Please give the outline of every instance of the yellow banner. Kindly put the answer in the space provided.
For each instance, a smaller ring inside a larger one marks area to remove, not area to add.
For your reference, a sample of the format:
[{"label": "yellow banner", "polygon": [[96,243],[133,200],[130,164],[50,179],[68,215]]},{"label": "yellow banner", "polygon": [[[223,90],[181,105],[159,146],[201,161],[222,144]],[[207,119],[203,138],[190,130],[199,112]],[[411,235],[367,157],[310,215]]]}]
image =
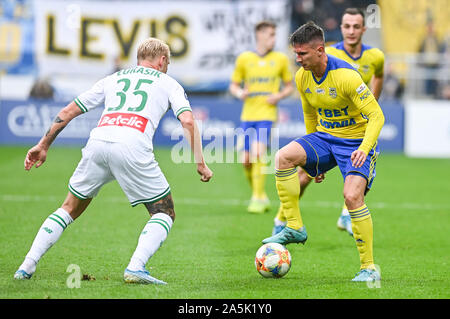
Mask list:
[{"label": "yellow banner", "polygon": [[450,0],[377,0],[381,10],[381,17],[383,41],[383,51],[386,53],[414,53],[418,52],[421,44],[426,36],[428,36],[428,31],[431,23],[434,31],[441,43],[447,40],[450,35]]}]

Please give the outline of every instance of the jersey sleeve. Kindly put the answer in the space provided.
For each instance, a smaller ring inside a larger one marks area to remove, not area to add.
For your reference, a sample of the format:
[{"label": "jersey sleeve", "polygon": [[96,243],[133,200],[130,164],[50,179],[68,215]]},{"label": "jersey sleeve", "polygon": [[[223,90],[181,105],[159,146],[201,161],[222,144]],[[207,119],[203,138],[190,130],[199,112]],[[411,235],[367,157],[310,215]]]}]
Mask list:
[{"label": "jersey sleeve", "polygon": [[301,100],[305,126],[306,130],[306,135],[317,131],[317,123],[318,123],[316,110],[312,107],[306,98],[302,88],[302,83],[303,69],[300,69],[295,76],[295,80],[298,92],[300,93]]},{"label": "jersey sleeve", "polygon": [[375,71],[374,75],[377,77],[382,77],[384,74],[384,63],[385,59],[384,54],[382,51],[377,49],[377,53],[375,61]]},{"label": "jersey sleeve", "polygon": [[104,104],[105,98],[105,93],[104,89],[106,78],[103,78],[94,84],[92,88],[85,92],[79,95],[74,101],[83,113],[87,112],[99,106]]},{"label": "jersey sleeve", "polygon": [[174,114],[176,118],[182,113],[186,111],[192,111],[190,104],[184,89],[183,88],[179,83],[174,81],[172,90],[169,93],[169,101]]},{"label": "jersey sleeve", "polygon": [[336,49],[334,47],[328,46],[326,47],[325,48],[325,52],[327,55],[331,55],[335,56],[336,54]]},{"label": "jersey sleeve", "polygon": [[290,69],[289,64],[289,60],[287,56],[286,55],[282,55],[282,60],[281,77],[284,83],[285,82],[291,82],[293,79],[293,75]]},{"label": "jersey sleeve", "polygon": [[358,149],[363,151],[367,154],[369,154],[370,150],[374,145],[384,124],[384,116],[381,108],[370,90],[362,80],[358,73],[350,70],[349,69],[346,73],[344,84],[345,85],[344,92],[346,92],[347,96],[360,111],[361,115],[367,118],[368,122],[362,143]]},{"label": "jersey sleeve", "polygon": [[240,84],[244,79],[245,74],[244,71],[245,71],[244,66],[245,68],[244,58],[243,54],[242,54],[238,56],[235,63],[235,67],[231,77],[231,81]]}]

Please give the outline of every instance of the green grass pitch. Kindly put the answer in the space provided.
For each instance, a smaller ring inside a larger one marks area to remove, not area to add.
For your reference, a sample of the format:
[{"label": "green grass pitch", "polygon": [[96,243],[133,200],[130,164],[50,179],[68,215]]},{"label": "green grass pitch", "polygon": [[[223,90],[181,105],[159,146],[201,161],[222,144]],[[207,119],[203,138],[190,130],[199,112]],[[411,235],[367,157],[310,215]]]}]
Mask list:
[{"label": "green grass pitch", "polygon": [[[353,238],[337,230],[336,223],[342,204],[342,179],[337,169],[330,171],[322,185],[311,184],[301,202],[302,215],[309,237],[306,245],[288,245],[292,258],[292,269],[283,279],[264,279],[254,268],[254,257],[262,239],[270,235],[274,216],[278,205],[273,175],[267,175],[267,191],[272,202],[271,212],[263,215],[251,215],[245,211],[250,192],[240,164],[210,164],[215,174],[211,183],[200,183],[194,164],[173,164],[169,149],[156,150],[157,159],[171,186],[177,217],[169,237],[147,266],[154,276],[168,282],[167,286],[145,286],[124,284],[122,276],[137,243],[138,236],[149,217],[143,205],[132,208],[116,182],[106,185],[85,213],[66,230],[57,244],[42,258],[32,279],[28,281],[15,281],[12,276],[30,247],[36,233],[45,218],[60,206],[67,193],[67,183],[81,155],[80,148],[52,147],[44,165],[29,172],[23,170],[23,161],[27,147],[0,147],[0,298],[103,299],[110,298],[231,299],[368,298],[428,298],[438,299],[450,297],[450,159],[413,159],[397,154],[381,154],[377,164],[377,177],[366,201],[373,217],[375,263],[379,265],[383,279],[378,287],[369,287],[364,283],[349,282],[359,269],[359,259]],[[68,288],[67,281],[71,273],[66,270],[72,264],[78,265],[82,273],[96,280],[83,280],[79,288]]]}]

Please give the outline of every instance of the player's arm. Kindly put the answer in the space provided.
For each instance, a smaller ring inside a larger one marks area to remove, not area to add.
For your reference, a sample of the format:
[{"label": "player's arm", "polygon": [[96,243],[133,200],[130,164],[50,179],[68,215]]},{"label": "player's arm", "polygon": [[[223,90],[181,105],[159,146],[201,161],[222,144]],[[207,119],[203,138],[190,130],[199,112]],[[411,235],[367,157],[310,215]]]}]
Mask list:
[{"label": "player's arm", "polygon": [[59,112],[47,132],[41,139],[38,144],[29,150],[26,156],[24,163],[25,169],[30,170],[36,163],[36,168],[40,166],[45,162],[48,149],[58,135],[69,123],[73,118],[94,108],[104,104],[104,88],[105,78],[95,83],[93,87],[76,98]]},{"label": "player's arm", "polygon": [[[357,167],[361,167],[365,161],[371,149],[375,144],[377,140],[385,121],[384,115],[381,108],[376,100],[372,94],[370,101],[360,108],[362,114],[368,118],[368,122],[363,140],[357,150],[352,153],[351,158],[353,166]],[[370,92],[368,89],[365,91]]]},{"label": "player's arm", "polygon": [[296,73],[295,80],[298,92],[299,92],[301,100],[304,118],[304,121],[306,130],[306,134],[310,134],[317,131],[317,122],[318,124],[317,114],[316,110],[312,107],[306,98],[305,94],[303,93],[304,89],[302,83],[302,79],[303,73],[302,69]]},{"label": "player's arm", "polygon": [[30,170],[36,163],[36,169],[40,166],[45,162],[48,149],[61,131],[64,129],[71,120],[82,113],[82,111],[73,100],[72,102],[62,109],[55,118],[49,129],[41,139],[38,144],[31,148],[27,153],[24,163],[25,170]]},{"label": "player's arm", "polygon": [[242,54],[237,57],[235,64],[235,67],[231,76],[231,79],[229,87],[229,92],[235,97],[241,100],[245,100],[249,94],[248,90],[245,86],[241,88],[241,83],[244,82],[245,72],[245,54]]},{"label": "player's arm", "polygon": [[279,104],[278,103],[279,101],[291,95],[294,90],[294,86],[292,82],[292,81],[282,83],[284,84],[282,90],[281,90],[277,93],[275,93],[271,95],[267,98],[267,102],[273,105]]},{"label": "player's arm", "polygon": [[240,83],[236,82],[231,82],[229,88],[230,93],[235,97],[241,100],[245,100],[247,97],[249,93],[246,87],[242,88]]},{"label": "player's arm", "polygon": [[346,71],[342,76],[346,78],[343,82],[343,91],[346,92],[347,96],[359,110],[361,115],[367,118],[368,122],[362,142],[356,151],[354,151],[351,156],[352,164],[355,167],[361,167],[367,158],[370,151],[375,144],[377,140],[384,123],[384,116],[382,110],[370,89],[361,81],[361,77],[356,72],[350,71]]},{"label": "player's arm", "polygon": [[358,149],[365,152],[366,156],[377,140],[385,121],[384,115],[381,108],[376,100],[372,99],[373,100],[368,103],[362,108],[361,107],[361,112],[368,118],[368,122],[367,126],[363,140]]},{"label": "player's arm", "polygon": [[282,82],[283,80],[283,85],[282,89],[278,92],[271,95],[267,98],[267,102],[275,106],[281,100],[287,97],[293,93],[294,89],[293,76],[290,70],[289,65],[289,61],[288,56],[282,55],[280,60],[281,64],[281,68],[280,75]]},{"label": "player's arm", "polygon": [[376,100],[378,100],[381,94],[381,93],[383,86],[384,76],[383,74],[380,76],[373,76],[370,84],[371,90]]},{"label": "player's arm", "polygon": [[309,104],[309,103],[305,101],[307,100],[302,98],[302,104],[304,119],[305,126],[306,130],[306,134],[310,134],[313,133],[317,131],[317,123],[318,123],[316,110],[312,107]]},{"label": "player's arm", "polygon": [[213,174],[206,164],[204,160],[202,149],[202,142],[200,134],[197,126],[195,120],[191,111],[185,111],[178,115],[178,118],[180,121],[183,128],[185,138],[187,139],[189,143],[194,156],[195,161],[197,165],[197,171],[201,177],[201,181],[208,182],[212,178]]},{"label": "player's arm", "polygon": [[371,80],[370,87],[373,94],[376,100],[378,100],[381,94],[383,86],[384,76],[384,55],[382,51],[380,50],[375,51],[378,53],[375,62],[375,71],[374,75]]}]

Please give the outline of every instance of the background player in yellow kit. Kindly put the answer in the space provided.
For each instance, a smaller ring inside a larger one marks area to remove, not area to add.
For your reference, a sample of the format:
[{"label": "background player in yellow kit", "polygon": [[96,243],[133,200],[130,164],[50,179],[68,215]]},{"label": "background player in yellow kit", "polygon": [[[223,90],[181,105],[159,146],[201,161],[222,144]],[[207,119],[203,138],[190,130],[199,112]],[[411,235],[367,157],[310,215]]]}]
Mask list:
[{"label": "background player in yellow kit", "polygon": [[282,99],[290,95],[294,90],[292,73],[289,69],[289,59],[284,53],[273,51],[276,38],[276,25],[268,21],[263,21],[255,25],[256,51],[247,51],[240,54],[237,58],[229,89],[232,95],[244,101],[241,117],[241,127],[244,131],[244,142],[243,163],[245,174],[250,184],[252,191],[252,196],[247,210],[252,213],[264,213],[269,207],[269,201],[265,191],[265,176],[263,168],[266,164],[264,157],[270,137],[271,126],[277,119],[277,103]]},{"label": "background player in yellow kit", "polygon": [[298,29],[291,35],[290,40],[296,54],[296,61],[302,65],[294,77],[301,99],[306,129],[306,135],[289,143],[278,151],[275,158],[276,172],[276,187],[287,222],[286,227],[279,233],[263,240],[263,243],[275,242],[285,245],[291,243],[306,243],[307,233],[301,217],[298,198],[301,190],[297,169],[299,165],[312,178],[320,178],[327,171],[338,166],[344,179],[343,195],[351,217],[354,236],[360,257],[360,270],[352,281],[366,281],[381,280],[380,275],[375,268],[373,256],[373,229],[371,216],[363,198],[370,188],[375,176],[376,159],[379,153],[377,143],[377,139],[384,124],[384,115],[374,96],[355,69],[347,62],[325,53],[323,30],[311,21]]},{"label": "background player in yellow kit", "polygon": [[[382,90],[384,75],[384,55],[382,51],[377,48],[372,47],[362,43],[362,39],[363,35],[366,30],[364,12],[356,8],[347,8],[342,17],[341,30],[343,41],[328,47],[325,50],[327,54],[337,57],[351,64],[360,74],[365,84],[369,86],[375,98],[378,100]],[[353,236],[350,216],[347,208],[344,203],[337,225],[339,229],[346,230],[349,234]],[[286,224],[286,219],[284,216],[280,208],[274,220],[274,226],[272,234],[275,234],[282,230]],[[303,194],[306,188],[312,180],[303,169],[299,169],[299,176],[302,190],[301,195]],[[319,178],[318,182],[322,181]]]}]

